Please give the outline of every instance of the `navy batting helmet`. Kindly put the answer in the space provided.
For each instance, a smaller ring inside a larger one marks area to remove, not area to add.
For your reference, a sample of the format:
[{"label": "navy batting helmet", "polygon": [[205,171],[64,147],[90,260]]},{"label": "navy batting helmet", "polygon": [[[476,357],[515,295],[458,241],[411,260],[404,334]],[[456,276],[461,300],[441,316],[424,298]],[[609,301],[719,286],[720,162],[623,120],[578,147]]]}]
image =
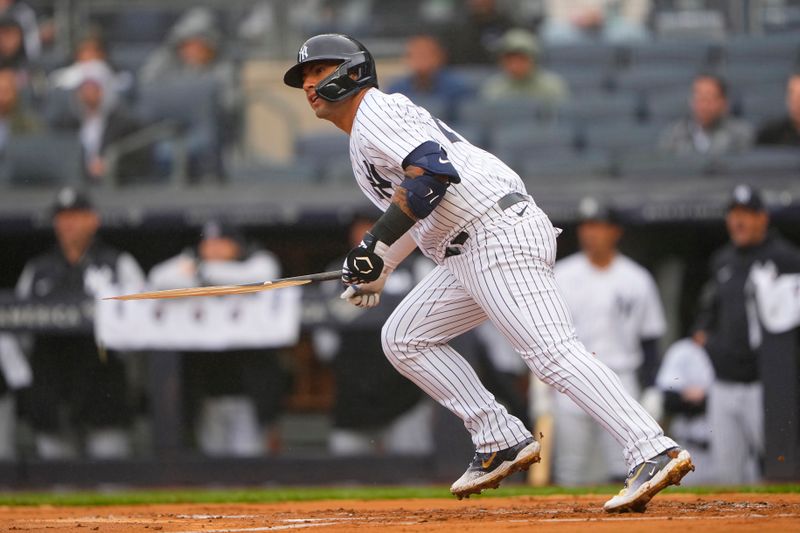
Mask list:
[{"label": "navy batting helmet", "polygon": [[[365,87],[378,87],[377,77],[374,59],[368,50],[357,40],[349,36],[341,34],[321,34],[308,39],[299,49],[296,63],[284,74],[284,82],[291,87],[302,88],[303,84],[303,67],[310,63],[320,61],[337,61],[341,64],[332,74],[317,84],[316,89],[318,95],[325,100],[332,102],[337,102],[346,99]],[[355,79],[350,76],[351,72],[357,74]]]}]

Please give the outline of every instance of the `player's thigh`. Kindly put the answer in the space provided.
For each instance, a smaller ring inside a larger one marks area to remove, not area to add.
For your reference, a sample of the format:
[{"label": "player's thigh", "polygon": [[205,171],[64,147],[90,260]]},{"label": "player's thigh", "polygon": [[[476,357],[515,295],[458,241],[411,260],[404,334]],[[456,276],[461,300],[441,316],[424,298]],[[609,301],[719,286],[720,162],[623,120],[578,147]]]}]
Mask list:
[{"label": "player's thigh", "polygon": [[438,265],[404,298],[386,322],[382,331],[382,337],[385,349],[412,343],[419,345],[432,345],[443,344],[487,320],[483,310],[449,270]]},{"label": "player's thigh", "polygon": [[453,269],[470,293],[481,306],[498,329],[511,343],[518,352],[524,355],[537,355],[549,351],[552,346],[573,338],[574,332],[571,316],[558,290],[551,263],[555,253],[555,234],[548,220],[543,221],[529,221],[507,226],[494,226],[478,237],[483,239],[479,246],[475,246],[466,257],[457,256],[448,260],[453,262]]}]

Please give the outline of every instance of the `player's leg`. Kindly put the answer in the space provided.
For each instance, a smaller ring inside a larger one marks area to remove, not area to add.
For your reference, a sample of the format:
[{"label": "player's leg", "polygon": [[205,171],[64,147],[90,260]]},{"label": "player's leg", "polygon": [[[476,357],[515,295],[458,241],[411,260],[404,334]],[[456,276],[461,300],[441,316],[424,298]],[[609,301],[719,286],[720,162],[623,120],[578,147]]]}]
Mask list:
[{"label": "player's leg", "polygon": [[557,394],[553,401],[554,409],[553,415],[554,424],[553,476],[557,484],[567,486],[575,486],[582,485],[596,481],[586,475],[591,469],[590,461],[593,457],[590,453],[592,446],[592,427],[595,422],[573,404],[570,399],[562,394]]},{"label": "player's leg", "polygon": [[[547,217],[533,209],[519,211],[509,208],[502,217],[485,226],[475,227],[463,254],[448,259],[447,266],[486,312],[490,319],[522,355],[535,374],[546,383],[566,394],[599,423],[623,446],[626,463],[633,469],[663,455],[670,474],[675,467],[674,458],[666,459],[666,451],[676,448],[675,442],[665,436],[655,420],[626,392],[617,376],[586,349],[576,336],[570,315],[558,291],[552,269],[555,258],[555,231]],[[642,497],[646,502],[661,486],[663,479],[658,479]],[[691,466],[687,452],[681,452],[680,462],[681,474]],[[634,488],[638,499],[639,484]]]},{"label": "player's leg", "polygon": [[468,469],[451,488],[451,492],[460,498],[489,487],[496,487],[502,479],[519,469],[526,468],[538,459],[539,446],[519,419],[510,415],[507,411],[482,384],[471,366],[447,342],[485,321],[486,315],[447,269],[436,267],[401,302],[384,325],[382,332],[383,347],[388,359],[398,371],[416,384],[436,401],[461,418],[470,434],[477,452]]}]

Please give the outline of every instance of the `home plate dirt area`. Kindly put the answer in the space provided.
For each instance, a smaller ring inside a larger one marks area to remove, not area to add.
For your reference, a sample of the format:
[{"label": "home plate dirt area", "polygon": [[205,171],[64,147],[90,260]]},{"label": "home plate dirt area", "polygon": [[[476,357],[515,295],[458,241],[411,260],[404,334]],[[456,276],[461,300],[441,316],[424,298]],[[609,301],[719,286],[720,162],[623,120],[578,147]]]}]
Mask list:
[{"label": "home plate dirt area", "polygon": [[0,530],[17,532],[62,531],[86,533],[92,531],[112,532],[217,533],[310,530],[325,532],[340,532],[357,530],[423,532],[514,531],[585,531],[588,526],[593,531],[674,531],[679,528],[685,531],[781,531],[800,531],[800,494],[730,494],[710,495],[668,494],[657,497],[643,514],[610,515],[601,510],[605,496],[526,496],[464,500],[420,499],[367,501],[347,500],[260,504],[175,504],[81,507],[29,506],[0,508]]}]

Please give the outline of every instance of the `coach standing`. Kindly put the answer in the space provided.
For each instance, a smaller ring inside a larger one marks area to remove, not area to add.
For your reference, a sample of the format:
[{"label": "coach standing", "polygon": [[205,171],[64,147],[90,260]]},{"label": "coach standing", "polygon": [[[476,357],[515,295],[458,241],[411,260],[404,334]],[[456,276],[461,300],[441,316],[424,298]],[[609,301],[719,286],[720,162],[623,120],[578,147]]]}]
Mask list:
[{"label": "coach standing", "polygon": [[[759,191],[747,185],[738,185],[734,191],[725,217],[730,242],[712,256],[711,279],[707,285],[695,327],[694,340],[705,348],[711,358],[716,377],[709,396],[708,413],[711,430],[711,451],[714,459],[716,479],[724,484],[737,484],[757,481],[761,477],[759,459],[765,456],[765,436],[768,432],[771,439],[786,431],[787,417],[796,417],[797,403],[789,401],[783,413],[773,412],[768,414],[765,432],[765,403],[776,406],[771,400],[765,402],[765,389],[763,382],[790,376],[783,392],[776,387],[775,393],[782,395],[792,391],[797,394],[797,360],[792,353],[777,347],[775,335],[768,335],[759,324],[748,278],[753,264],[772,262],[779,273],[800,272],[800,250],[769,230],[769,216]],[[793,440],[783,454],[789,453],[798,440],[795,434]]]},{"label": "coach standing", "polygon": [[[45,459],[66,459],[78,454],[77,442],[83,439],[87,456],[94,458],[118,458],[130,455],[130,443],[126,429],[131,417],[123,362],[112,353],[106,354],[99,350],[92,335],[80,334],[36,334],[30,348],[34,384],[22,394],[23,410],[35,434],[35,444],[38,457]],[[78,302],[93,298],[93,286],[111,283],[125,291],[140,290],[144,281],[143,273],[133,257],[104,244],[95,238],[101,220],[87,195],[66,187],[58,193],[54,204],[52,221],[57,243],[53,249],[34,258],[26,264],[17,285],[18,298],[27,299]]]}]

